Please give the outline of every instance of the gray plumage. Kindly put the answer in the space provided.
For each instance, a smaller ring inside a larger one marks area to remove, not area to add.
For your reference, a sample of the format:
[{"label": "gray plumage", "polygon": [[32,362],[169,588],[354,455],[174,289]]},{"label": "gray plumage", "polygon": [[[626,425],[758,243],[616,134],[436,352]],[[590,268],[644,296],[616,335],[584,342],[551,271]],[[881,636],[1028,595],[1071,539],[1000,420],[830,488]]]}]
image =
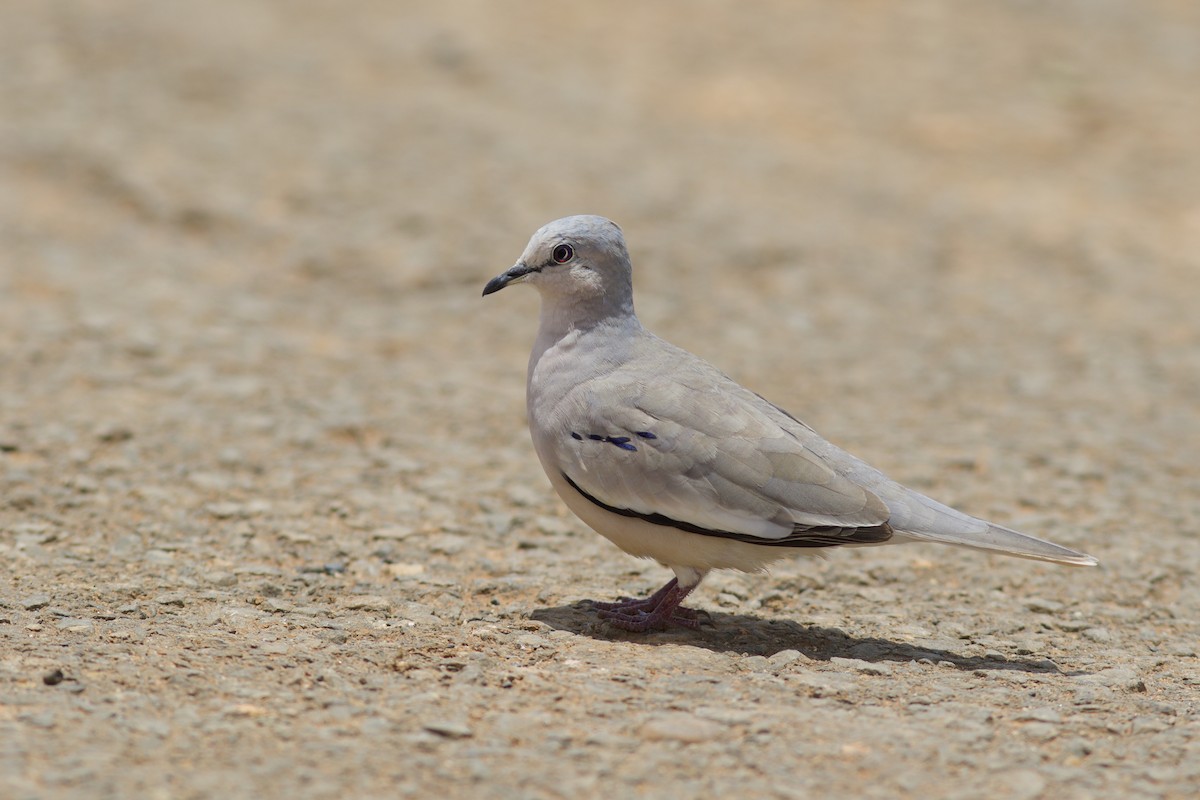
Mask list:
[{"label": "gray plumage", "polygon": [[602,614],[622,627],[638,630],[674,623],[694,625],[694,616],[678,604],[712,568],[759,571],[773,560],[802,548],[928,541],[1071,565],[1095,565],[1090,556],[967,515],[904,487],[824,439],[804,423],[740,385],[703,360],[645,331],[633,311],[631,264],[619,226],[599,216],[574,216],[549,223],[534,234],[517,264],[487,284],[485,296],[518,281],[532,284],[542,295],[540,326],[530,359],[527,380],[528,417],[535,450],[556,492],[583,521],[630,554],[653,558],[672,568],[678,578],[650,599],[605,605]]}]

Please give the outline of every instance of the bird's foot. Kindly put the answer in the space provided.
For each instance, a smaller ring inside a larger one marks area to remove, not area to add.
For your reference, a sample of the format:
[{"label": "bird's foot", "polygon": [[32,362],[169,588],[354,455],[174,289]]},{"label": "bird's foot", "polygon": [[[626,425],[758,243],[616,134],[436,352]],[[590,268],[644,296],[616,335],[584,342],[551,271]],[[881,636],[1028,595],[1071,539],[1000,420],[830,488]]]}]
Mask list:
[{"label": "bird's foot", "polygon": [[695,630],[700,627],[698,611],[680,606],[683,600],[690,592],[692,587],[680,588],[677,579],[673,579],[648,598],[622,598],[615,602],[592,602],[592,607],[599,611],[599,616],[615,627],[632,632],[644,632],[650,630],[664,630],[675,625]]}]

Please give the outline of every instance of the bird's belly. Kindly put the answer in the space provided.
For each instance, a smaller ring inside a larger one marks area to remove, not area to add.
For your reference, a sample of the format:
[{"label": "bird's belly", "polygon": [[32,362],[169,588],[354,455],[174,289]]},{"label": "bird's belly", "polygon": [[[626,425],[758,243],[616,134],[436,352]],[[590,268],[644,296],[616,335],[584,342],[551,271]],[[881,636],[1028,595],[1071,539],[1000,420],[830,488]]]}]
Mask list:
[{"label": "bird's belly", "polygon": [[[687,532],[667,525],[659,525],[637,518],[615,514],[596,505],[580,494],[558,473],[546,470],[554,488],[570,510],[586,524],[625,552],[638,557],[651,558],[667,566],[691,567],[699,570],[732,569],[749,572],[763,571],[772,561],[795,554],[794,548],[760,546],[732,539]],[[814,550],[806,548],[802,555],[817,555]]]}]

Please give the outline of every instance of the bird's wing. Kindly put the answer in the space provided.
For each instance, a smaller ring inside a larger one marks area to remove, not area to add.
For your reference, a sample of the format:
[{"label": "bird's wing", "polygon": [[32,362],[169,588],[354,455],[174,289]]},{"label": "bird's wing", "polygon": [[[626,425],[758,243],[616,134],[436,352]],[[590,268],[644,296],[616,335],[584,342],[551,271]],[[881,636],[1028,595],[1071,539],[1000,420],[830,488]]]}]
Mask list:
[{"label": "bird's wing", "polygon": [[812,546],[881,542],[890,538],[889,510],[878,496],[838,473],[801,441],[800,430],[783,426],[777,409],[702,362],[697,367],[681,369],[678,364],[652,375],[625,369],[583,383],[556,410],[554,452],[564,477],[589,500],[609,510],[698,533],[730,537],[765,545]]}]

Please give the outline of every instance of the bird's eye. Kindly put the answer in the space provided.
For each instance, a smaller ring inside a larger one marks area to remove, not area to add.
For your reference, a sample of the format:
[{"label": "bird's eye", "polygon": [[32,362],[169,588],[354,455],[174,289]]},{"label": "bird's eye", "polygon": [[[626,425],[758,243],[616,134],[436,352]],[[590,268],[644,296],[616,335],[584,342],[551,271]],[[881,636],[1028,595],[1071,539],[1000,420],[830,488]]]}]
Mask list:
[{"label": "bird's eye", "polygon": [[571,260],[574,256],[574,250],[569,244],[560,244],[553,249],[552,256],[554,261],[559,264],[563,264]]}]

